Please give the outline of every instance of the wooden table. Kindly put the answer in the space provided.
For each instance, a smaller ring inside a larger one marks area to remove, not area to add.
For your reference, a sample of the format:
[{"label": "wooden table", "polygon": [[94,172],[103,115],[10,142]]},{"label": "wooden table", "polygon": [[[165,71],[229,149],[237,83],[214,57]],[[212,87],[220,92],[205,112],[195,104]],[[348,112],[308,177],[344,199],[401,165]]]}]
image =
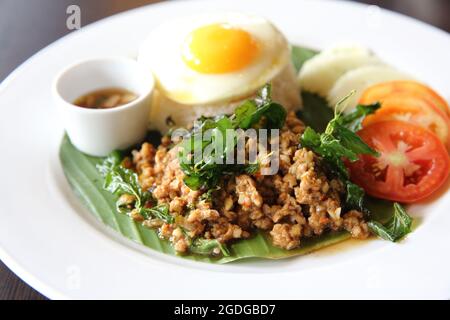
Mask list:
[{"label": "wooden table", "polygon": [[[22,62],[39,50],[57,39],[70,32],[66,27],[66,8],[73,3],[80,6],[82,13],[82,25],[84,25],[119,12],[147,4],[158,2],[158,0],[53,0],[0,0],[0,82]],[[412,16],[450,32],[450,1],[446,0],[359,0],[357,1],[376,5]],[[34,290],[12,273],[4,264],[0,262],[0,299],[44,299],[46,298]]]}]

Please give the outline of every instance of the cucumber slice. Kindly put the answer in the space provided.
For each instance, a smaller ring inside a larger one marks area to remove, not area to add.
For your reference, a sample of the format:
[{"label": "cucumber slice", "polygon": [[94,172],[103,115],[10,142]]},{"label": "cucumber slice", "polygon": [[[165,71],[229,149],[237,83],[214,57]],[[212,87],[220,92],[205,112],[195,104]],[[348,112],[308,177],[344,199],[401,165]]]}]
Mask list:
[{"label": "cucumber slice", "polygon": [[364,66],[350,71],[340,77],[333,86],[328,95],[328,101],[330,106],[335,106],[341,99],[349,94],[353,90],[355,90],[355,94],[346,101],[347,107],[343,112],[351,112],[357,104],[364,90],[370,86],[379,83],[387,81],[396,80],[412,79],[412,77],[389,66],[381,65],[373,65],[369,66]]},{"label": "cucumber slice", "polygon": [[349,71],[367,65],[378,65],[383,63],[379,58],[377,58],[369,49],[357,46],[352,47],[338,47],[325,50],[306,62],[303,66],[298,75],[299,84],[302,90],[307,91],[326,97],[337,80],[343,75]]}]

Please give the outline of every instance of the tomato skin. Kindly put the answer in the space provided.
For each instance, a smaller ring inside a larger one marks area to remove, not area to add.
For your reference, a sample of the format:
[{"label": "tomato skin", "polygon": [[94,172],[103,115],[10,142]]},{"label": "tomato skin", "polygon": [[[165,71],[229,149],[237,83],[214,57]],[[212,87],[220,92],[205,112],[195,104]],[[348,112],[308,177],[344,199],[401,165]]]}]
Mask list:
[{"label": "tomato skin", "polygon": [[406,203],[412,203],[426,198],[438,189],[446,180],[450,172],[450,158],[445,147],[434,134],[424,128],[401,121],[392,120],[374,123],[360,130],[358,134],[368,145],[380,152],[381,156],[377,158],[361,154],[360,160],[352,163],[347,161],[351,180],[363,188],[367,194],[379,198]]},{"label": "tomato skin", "polygon": [[367,116],[363,122],[364,127],[372,123],[391,120],[400,120],[421,126],[430,130],[439,137],[439,138],[447,147],[450,146],[450,136],[449,132],[450,128],[450,121],[445,113],[430,102],[422,97],[408,93],[398,93],[398,94],[387,96],[383,101],[382,106],[375,114]]},{"label": "tomato skin", "polygon": [[439,94],[429,87],[419,82],[407,80],[400,80],[396,81],[392,81],[380,83],[367,88],[361,97],[359,102],[362,104],[370,104],[378,101],[382,103],[386,97],[401,93],[407,93],[416,95],[428,100],[448,116],[450,118],[450,110],[446,100],[439,95]]}]

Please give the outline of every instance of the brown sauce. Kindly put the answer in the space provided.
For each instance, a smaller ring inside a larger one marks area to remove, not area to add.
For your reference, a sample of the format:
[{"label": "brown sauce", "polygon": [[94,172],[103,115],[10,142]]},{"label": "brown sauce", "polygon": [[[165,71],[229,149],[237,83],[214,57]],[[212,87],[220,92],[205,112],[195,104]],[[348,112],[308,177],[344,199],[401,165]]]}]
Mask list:
[{"label": "brown sauce", "polygon": [[104,89],[96,90],[88,93],[78,98],[74,102],[74,104],[80,107],[86,108],[97,109],[107,109],[117,107],[126,104],[135,100],[138,96],[132,92],[124,89],[118,88],[106,88]]}]

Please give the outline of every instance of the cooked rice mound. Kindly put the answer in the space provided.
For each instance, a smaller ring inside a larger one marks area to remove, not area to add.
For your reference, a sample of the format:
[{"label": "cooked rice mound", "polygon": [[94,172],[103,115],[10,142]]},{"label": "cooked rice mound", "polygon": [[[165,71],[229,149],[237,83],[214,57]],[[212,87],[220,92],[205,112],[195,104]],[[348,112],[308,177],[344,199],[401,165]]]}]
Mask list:
[{"label": "cooked rice mound", "polygon": [[332,230],[347,230],[355,238],[368,238],[369,230],[362,213],[354,210],[344,213],[340,199],[344,192],[342,183],[336,179],[329,179],[321,169],[320,160],[314,153],[298,146],[299,137],[304,129],[304,125],[296,116],[294,112],[289,112],[285,124],[280,133],[280,150],[279,169],[276,175],[267,176],[242,174],[237,176],[227,176],[222,179],[219,190],[214,192],[211,200],[201,195],[205,192],[192,190],[183,183],[184,174],[180,168],[177,154],[180,149],[172,146],[169,136],[163,137],[161,145],[156,148],[148,143],[144,143],[139,150],[133,151],[132,158],[125,162],[138,173],[140,183],[143,189],[152,191],[159,204],[165,203],[169,205],[170,214],[175,217],[175,223],[167,224],[157,220],[145,220],[136,213],[133,218],[143,222],[146,226],[159,229],[159,234],[172,242],[176,251],[182,253],[189,251],[189,243],[182,229],[187,230],[189,238],[201,237],[208,239],[216,239],[222,243],[228,243],[237,239],[243,239],[251,237],[255,230],[262,230],[269,233],[274,245],[288,250],[300,247],[302,239],[317,236]]},{"label": "cooked rice mound", "polygon": [[[170,118],[175,123],[177,127],[185,127],[192,124],[195,120],[202,116],[208,117],[223,114],[229,114],[244,101],[253,98],[255,95],[243,97],[239,100],[232,101],[213,104],[201,105],[188,105],[179,103],[172,100],[162,94],[156,89],[154,93],[150,115],[150,128],[155,129],[161,132],[167,132],[170,127],[170,121],[166,121]],[[284,106],[286,110],[298,110],[301,106],[301,101],[298,88],[295,69],[292,63],[288,63],[280,73],[272,79],[271,83],[272,93],[272,100]]]}]

